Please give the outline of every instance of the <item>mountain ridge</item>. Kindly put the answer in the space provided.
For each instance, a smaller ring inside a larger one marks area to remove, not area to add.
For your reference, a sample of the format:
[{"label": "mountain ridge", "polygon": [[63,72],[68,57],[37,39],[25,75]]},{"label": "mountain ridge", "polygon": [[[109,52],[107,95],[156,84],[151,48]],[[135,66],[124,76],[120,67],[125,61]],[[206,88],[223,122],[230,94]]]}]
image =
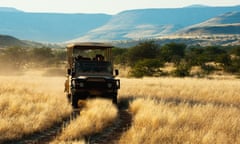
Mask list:
[{"label": "mountain ridge", "polygon": [[7,8],[4,12],[0,10],[0,16],[1,20],[0,27],[0,34],[9,35],[22,39],[43,42],[54,42],[77,41],[104,41],[125,40],[148,39],[173,34],[179,31],[204,22],[210,19],[229,12],[239,12],[240,6],[224,7],[219,7],[193,6],[195,7],[173,8],[167,8],[141,9],[129,10],[123,11],[115,15],[99,14],[86,14],[80,13],[74,14],[52,13],[35,13],[23,12],[15,9]]},{"label": "mountain ridge", "polygon": [[12,7],[0,7],[0,12],[24,12],[22,11]]},{"label": "mountain ridge", "polygon": [[92,29],[96,28],[106,23],[111,16],[103,14],[69,14],[47,13],[39,13],[17,12],[0,12],[0,16],[1,20],[0,27],[0,34],[6,35],[10,35],[22,39],[37,41],[42,42],[60,42],[77,37],[84,35],[88,31]]},{"label": "mountain ridge", "polygon": [[199,33],[204,34],[240,34],[240,12],[229,12],[227,13],[226,13],[210,19],[201,23],[194,25],[191,26],[184,29],[177,33],[184,35],[191,35]]},{"label": "mountain ridge", "polygon": [[130,10],[121,12],[114,16],[104,25],[88,32],[87,34],[72,41],[77,41],[100,40],[104,41],[108,40],[134,40],[146,38],[152,38],[172,34],[176,32],[181,29],[200,23],[209,19],[220,15],[227,12],[239,11],[240,7],[219,7],[215,8],[209,7],[203,7],[199,8],[187,8],[165,9],[152,9]]},{"label": "mountain ridge", "polygon": [[0,35],[0,48],[10,47],[15,46],[23,46],[23,47],[27,46],[27,44],[20,40],[12,36],[6,35]]}]

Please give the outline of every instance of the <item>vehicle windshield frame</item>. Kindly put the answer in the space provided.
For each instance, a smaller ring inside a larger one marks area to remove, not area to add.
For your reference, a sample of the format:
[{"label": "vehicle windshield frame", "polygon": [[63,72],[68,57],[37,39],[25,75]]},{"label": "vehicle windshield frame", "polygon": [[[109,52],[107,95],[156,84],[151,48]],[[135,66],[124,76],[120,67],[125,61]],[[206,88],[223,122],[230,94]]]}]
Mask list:
[{"label": "vehicle windshield frame", "polygon": [[113,68],[111,62],[105,61],[94,61],[82,60],[78,60],[80,61],[76,61],[74,65],[74,69],[75,69],[76,76],[86,75],[95,74],[108,75],[112,75],[113,71]]}]

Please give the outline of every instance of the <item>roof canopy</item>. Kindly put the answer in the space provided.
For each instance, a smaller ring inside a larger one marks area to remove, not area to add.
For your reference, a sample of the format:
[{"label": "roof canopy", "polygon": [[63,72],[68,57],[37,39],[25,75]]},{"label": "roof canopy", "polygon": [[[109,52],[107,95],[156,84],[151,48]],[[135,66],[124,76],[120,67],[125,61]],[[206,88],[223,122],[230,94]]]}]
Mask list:
[{"label": "roof canopy", "polygon": [[92,42],[80,42],[78,43],[74,43],[67,45],[67,48],[80,49],[86,50],[89,49],[105,49],[114,47],[112,45],[108,43]]}]

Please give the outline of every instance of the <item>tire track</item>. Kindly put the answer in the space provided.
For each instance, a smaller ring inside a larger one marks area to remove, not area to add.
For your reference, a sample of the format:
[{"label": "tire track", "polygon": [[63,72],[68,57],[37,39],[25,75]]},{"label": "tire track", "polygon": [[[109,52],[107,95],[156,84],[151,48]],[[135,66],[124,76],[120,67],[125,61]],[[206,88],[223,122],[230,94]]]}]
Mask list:
[{"label": "tire track", "polygon": [[[118,118],[111,124],[100,132],[85,137],[85,141],[88,143],[93,144],[106,144],[104,143],[112,144],[117,143],[123,133],[128,130],[131,126],[132,120],[132,116],[130,112],[128,111],[129,99],[121,99],[123,100],[119,101],[118,108]],[[63,128],[70,124],[72,120],[76,119],[80,114],[80,110],[79,109],[75,109],[69,116],[65,118],[60,122],[53,124],[53,126],[42,131],[35,132],[29,135],[23,136],[22,138],[18,139],[8,140],[1,142],[0,143],[1,144],[47,144],[54,140],[58,135],[62,132]]]},{"label": "tire track", "polygon": [[0,144],[47,144],[53,140],[59,133],[61,133],[63,127],[69,124],[70,122],[78,117],[80,113],[80,110],[77,109],[73,111],[69,116],[65,118],[60,122],[53,124],[53,126],[42,131],[38,131],[33,133],[32,134],[23,136],[21,139],[7,140],[0,142]]},{"label": "tire track", "polygon": [[[119,115],[118,119],[110,126],[103,130],[102,132],[95,134],[86,137],[86,142],[90,144],[106,144],[104,143],[112,144],[116,144],[120,138],[122,134],[126,131],[131,127],[132,119],[133,116],[131,114],[127,109],[129,108],[129,102],[131,102],[137,99],[142,98],[146,99],[146,97],[136,97],[132,96],[134,97],[129,97],[121,100],[120,104],[119,105],[119,111],[118,115]],[[202,105],[204,106],[210,104],[217,107],[234,108],[240,109],[240,105],[234,104],[223,103],[215,101],[206,102],[206,101],[197,100],[189,99],[171,98],[151,97],[151,99],[157,101],[158,103],[162,102],[166,103],[170,103],[176,105],[183,104],[181,103],[187,104],[192,107],[196,105]]]},{"label": "tire track", "polygon": [[90,144],[107,144],[105,143],[111,144],[118,143],[116,142],[120,139],[121,135],[131,127],[132,118],[131,114],[127,111],[126,110],[123,110],[119,111],[119,118],[110,126],[106,128],[100,133],[99,133],[86,137],[86,142]]},{"label": "tire track", "polygon": [[[129,102],[130,102],[137,99],[142,97],[131,97],[123,99],[122,98],[119,102],[118,107],[118,117],[112,124],[101,131],[101,132],[90,135],[85,137],[85,141],[90,144],[103,144],[107,143],[109,144],[113,144],[117,143],[123,133],[128,130],[131,126],[132,122],[132,115],[128,110],[129,106]],[[71,115],[65,118],[60,122],[55,124],[51,127],[40,132],[36,132],[32,134],[22,137],[24,138],[12,140],[8,140],[1,142],[0,143],[1,144],[47,144],[56,138],[56,136],[62,132],[63,128],[70,124],[72,120],[76,119],[80,114],[80,110],[76,108],[71,114]],[[152,97],[152,99],[157,101],[158,102],[163,102],[178,105],[182,103],[189,104],[189,106],[199,105],[203,105],[212,104],[213,106],[226,107],[231,107],[240,109],[240,106],[235,104],[231,104],[216,102],[208,102],[189,99],[172,98],[168,98]]]},{"label": "tire track", "polygon": [[104,144],[108,143],[109,144],[113,144],[117,143],[123,133],[128,130],[131,126],[132,122],[132,116],[130,112],[128,110],[129,101],[128,100],[126,101],[122,100],[118,105],[119,112],[118,113],[118,117],[116,121],[108,127],[99,133],[94,134],[86,137],[85,140],[87,143],[92,144]]}]

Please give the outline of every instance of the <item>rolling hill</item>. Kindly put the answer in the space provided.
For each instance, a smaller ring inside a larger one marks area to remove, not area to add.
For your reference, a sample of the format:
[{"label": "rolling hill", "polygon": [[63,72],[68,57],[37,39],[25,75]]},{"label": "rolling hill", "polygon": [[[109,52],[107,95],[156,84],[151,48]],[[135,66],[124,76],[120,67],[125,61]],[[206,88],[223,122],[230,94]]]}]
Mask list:
[{"label": "rolling hill", "polygon": [[200,35],[198,34],[205,35],[223,34],[227,35],[236,34],[240,34],[240,12],[229,12],[224,14],[210,19],[204,22],[188,27],[183,30],[182,29],[179,33],[183,35]]},{"label": "rolling hill", "polygon": [[39,48],[43,47],[56,48],[62,48],[62,45],[58,44],[50,43],[42,43],[33,41],[25,40],[21,40],[15,37],[7,35],[0,35],[0,49],[3,48],[14,47],[18,46],[16,47],[32,48]]},{"label": "rolling hill", "polygon": [[0,48],[10,47],[15,46],[23,46],[23,47],[27,46],[27,43],[24,42],[14,37],[6,35],[0,35]]},{"label": "rolling hill", "polygon": [[16,10],[8,8],[0,8],[0,16],[1,20],[0,27],[0,34],[9,35],[23,39],[44,42],[60,42],[82,36],[87,32],[104,24],[112,17],[110,15],[102,14],[71,14],[49,13],[29,13]]},{"label": "rolling hill", "polygon": [[109,40],[135,40],[149,38],[153,38],[166,35],[173,34],[180,30],[185,28],[205,21],[212,18],[223,14],[229,12],[236,11],[240,11],[240,5],[235,7],[191,7],[171,9],[149,9],[131,10],[122,12],[112,17],[109,22],[102,26],[92,30],[88,32],[85,36],[84,36],[74,40],[78,41],[95,40],[100,40],[104,41]]},{"label": "rolling hill", "polygon": [[[80,14],[44,13],[30,13],[17,10],[13,8],[6,8],[0,7],[0,16],[1,20],[0,27],[0,34],[5,35],[9,35],[26,40],[44,42],[55,42],[78,41],[103,41],[126,40],[131,40],[148,39],[175,34],[181,32],[193,33],[193,32],[220,33],[225,32],[230,33],[235,30],[238,34],[238,24],[231,24],[235,21],[239,20],[239,14],[236,13],[240,11],[240,6],[224,7],[189,6],[191,7],[178,8],[154,9],[140,9],[123,11],[115,15],[99,14]],[[220,21],[226,25],[218,25],[219,16],[223,16],[224,13],[225,17]],[[236,18],[230,18],[228,14],[234,14]],[[202,29],[204,25],[208,25],[208,27],[205,26],[204,30]]]},{"label": "rolling hill", "polygon": [[[228,12],[226,13],[218,16],[207,20],[201,23],[184,28],[174,33],[169,35],[156,37],[154,38],[155,42],[161,45],[164,44],[173,42],[180,43],[184,43],[190,46],[191,45],[200,45],[204,46],[215,45],[220,45],[224,46],[231,45],[240,45],[240,12]],[[138,44],[140,40],[127,40],[123,41],[117,41],[113,42],[115,46],[120,47],[130,47]]]}]

